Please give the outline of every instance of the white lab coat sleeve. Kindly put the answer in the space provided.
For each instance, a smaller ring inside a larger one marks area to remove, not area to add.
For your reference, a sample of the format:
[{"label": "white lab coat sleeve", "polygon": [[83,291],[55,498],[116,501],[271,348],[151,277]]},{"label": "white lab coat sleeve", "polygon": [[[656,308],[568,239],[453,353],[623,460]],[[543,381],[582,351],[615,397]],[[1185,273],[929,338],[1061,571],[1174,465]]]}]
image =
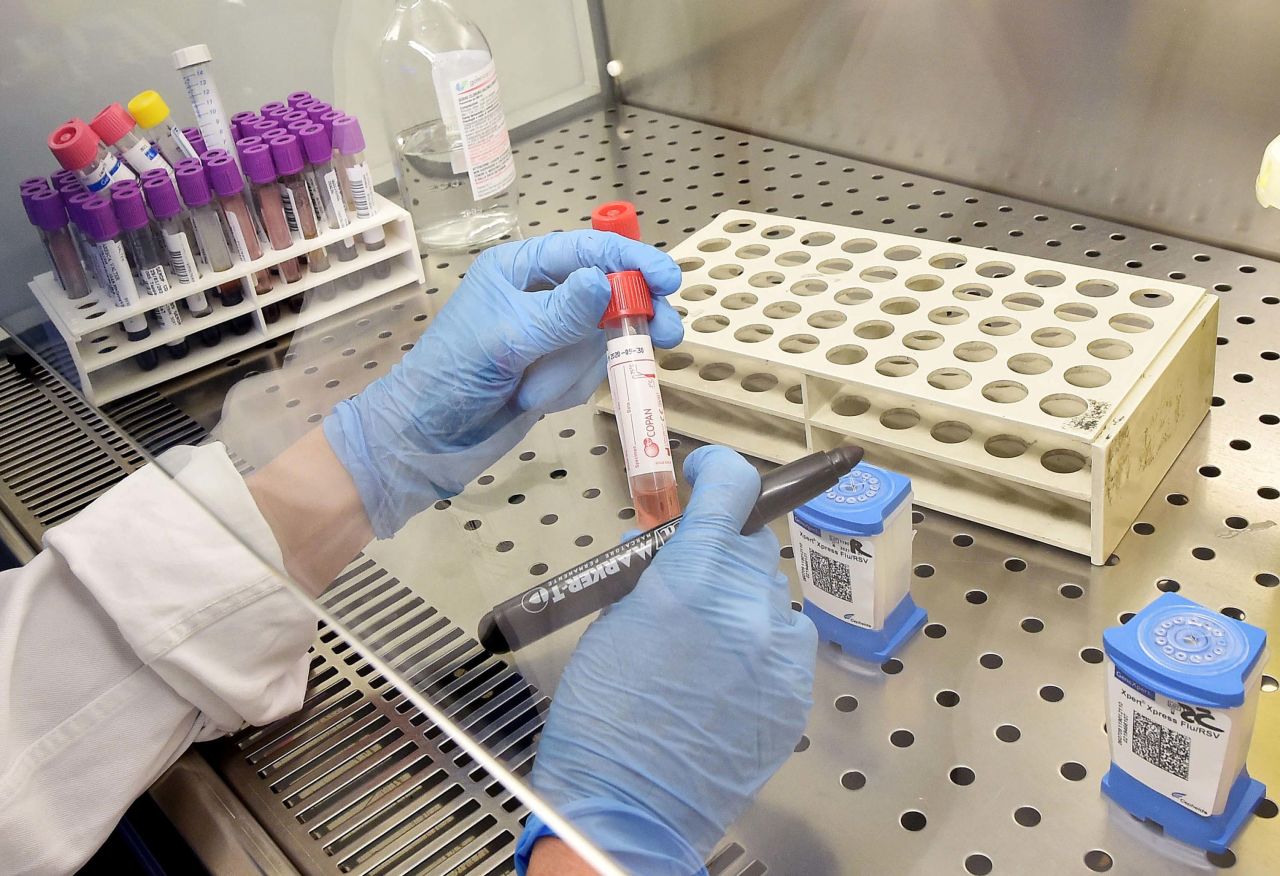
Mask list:
[{"label": "white lab coat sleeve", "polygon": [[276,572],[282,565],[277,544],[221,444],[176,449],[161,458],[164,470],[150,465],[127,477],[72,520],[46,533],[45,549],[27,566],[0,574],[0,873],[63,873],[75,870],[104,840],[128,805],[193,742],[282,717],[299,708],[305,689],[309,646],[316,632],[316,618]]}]

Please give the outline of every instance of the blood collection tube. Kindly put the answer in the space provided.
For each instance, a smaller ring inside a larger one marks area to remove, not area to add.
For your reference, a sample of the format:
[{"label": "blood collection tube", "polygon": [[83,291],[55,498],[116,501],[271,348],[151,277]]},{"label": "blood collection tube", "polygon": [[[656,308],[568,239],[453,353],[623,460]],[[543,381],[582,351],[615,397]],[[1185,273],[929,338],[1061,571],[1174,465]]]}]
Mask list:
[{"label": "blood collection tube", "polygon": [[[139,294],[133,278],[123,244],[120,239],[120,229],[111,205],[105,199],[94,199],[84,203],[81,208],[83,231],[92,244],[92,249],[102,276],[104,289],[115,306],[123,308],[135,305],[139,302]],[[121,325],[130,341],[139,341],[151,336],[145,315],[137,314],[123,319]],[[158,356],[155,350],[147,350],[134,358],[143,370],[150,370],[158,365]]]},{"label": "blood collection tube", "polygon": [[72,171],[64,169],[60,169],[50,175],[50,183],[56,190],[61,184],[73,182],[79,184],[79,177]]},{"label": "blood collection tube", "polygon": [[337,145],[334,141],[334,133],[333,128],[334,124],[338,119],[345,118],[347,114],[340,110],[330,109],[319,116],[318,120],[325,128],[326,132],[329,136],[335,151],[335,161],[337,157]]},{"label": "blood collection tube", "polygon": [[[641,271],[624,271],[607,274],[613,293],[599,326],[605,330],[607,371],[637,523],[643,530],[659,525],[681,513],[673,463],[648,324],[654,313],[651,293]],[[622,201],[603,204],[592,213],[592,227],[639,240],[639,221],[634,206]]]},{"label": "blood collection tube", "polygon": [[198,127],[181,128],[181,132],[195,151],[198,157],[206,151],[207,147],[201,131]]},{"label": "blood collection tube", "polygon": [[251,125],[251,133],[260,136],[264,136],[270,132],[281,127],[279,120],[274,118],[260,118]]},{"label": "blood collection tube", "polygon": [[[112,188],[111,203],[121,230],[121,238],[129,266],[138,288],[145,296],[163,296],[171,291],[164,253],[152,231],[141,190],[136,184],[130,186],[120,185]],[[176,304],[169,301],[150,311],[163,331],[177,331],[181,329],[182,319]],[[185,337],[176,337],[166,342],[166,349],[173,360],[183,358],[190,351]]]},{"label": "blood collection tube", "polygon": [[[269,147],[264,142],[246,147],[242,159],[245,173],[251,184],[252,197],[266,230],[269,244],[276,251],[285,250],[292,246],[293,242]],[[296,257],[278,263],[277,268],[287,284],[301,280],[301,267]]]},{"label": "blood collection tube", "polygon": [[105,194],[105,190],[120,180],[136,179],[135,175],[102,141],[92,128],[80,119],[72,119],[55,129],[48,138],[48,145],[55,158],[63,168],[74,171],[80,182],[93,194]]},{"label": "blood collection tube", "polygon": [[[213,206],[209,182],[203,167],[197,162],[184,164],[176,170],[178,189],[188,209],[196,235],[197,244],[209,269],[215,274],[232,269],[233,262],[218,210]],[[231,307],[243,302],[244,288],[248,286],[248,279],[232,280],[222,283],[218,288],[218,294],[223,306]],[[252,317],[246,314],[229,321],[231,330],[234,334],[244,334],[252,328]]]},{"label": "blood collection tube", "polygon": [[[223,156],[209,161],[207,169],[208,179],[219,199],[236,256],[243,262],[253,262],[263,257],[263,251],[255,230],[250,207],[243,194],[244,186],[240,170],[229,157]],[[269,269],[262,269],[253,274],[254,293],[261,295],[271,291],[273,285]]]},{"label": "blood collection tube", "polygon": [[34,191],[53,190],[55,186],[49,180],[42,176],[36,176],[22,180],[19,185],[20,192]]},{"label": "blood collection tube", "polygon": [[[192,284],[199,281],[201,274],[195,255],[197,249],[194,228],[191,218],[182,208],[172,182],[164,174],[143,181],[143,193],[159,228],[171,274],[181,284]],[[197,291],[183,299],[194,319],[200,320],[213,314],[205,292]],[[217,325],[200,330],[200,339],[205,346],[212,347],[220,341],[221,333]]]},{"label": "blood collection tube", "polygon": [[[359,219],[372,218],[375,213],[373,202],[373,184],[364,153],[365,143],[358,120],[351,116],[346,115],[333,120],[332,143],[336,154],[334,161],[341,171],[340,175],[349,212]],[[381,224],[361,232],[361,238],[367,251],[377,251],[385,246],[385,232]],[[372,265],[371,271],[375,277],[382,278],[389,276],[391,265],[387,259]]]},{"label": "blood collection tube", "polygon": [[[172,53],[172,59],[175,67],[180,73],[204,143],[209,148],[231,149],[234,141],[210,68],[212,57],[207,45],[199,44],[180,49]],[[202,154],[203,150],[197,147],[197,153]]]},{"label": "blood collection tube", "polygon": [[272,101],[262,105],[259,110],[259,114],[264,118],[272,118],[284,113],[290,111],[290,107],[284,102],[280,101]]},{"label": "blood collection tube", "polygon": [[80,191],[71,194],[61,193],[71,224],[72,235],[82,263],[87,267],[91,286],[105,288],[105,284],[101,271],[95,248],[84,230],[86,226],[83,211],[83,204],[100,199],[95,195],[90,193],[82,187]]},{"label": "blood collection tube", "polygon": [[147,90],[135,95],[127,104],[128,112],[159,150],[161,154],[171,166],[182,159],[199,157],[196,150],[173,120],[168,105],[155,90]]},{"label": "blood collection tube", "polygon": [[60,194],[47,188],[30,195],[26,200],[27,214],[32,224],[36,227],[50,261],[54,276],[71,300],[87,296],[90,289],[76,246],[69,228],[68,214]]},{"label": "blood collection tube", "polygon": [[[348,226],[350,221],[337,172],[333,165],[330,141],[322,125],[313,123],[300,130],[299,136],[309,165],[307,170],[308,188],[319,197],[329,229],[339,230]],[[350,261],[358,255],[354,237],[346,237],[333,245],[332,250],[339,261]]]},{"label": "blood collection tube", "polygon": [[300,90],[290,93],[286,98],[286,103],[292,108],[297,106],[300,102],[312,99],[310,91]]},{"label": "blood collection tube", "polygon": [[133,118],[120,103],[111,103],[96,116],[89,125],[102,140],[118,153],[125,163],[137,174],[153,169],[163,169],[172,172],[168,163],[153,144],[143,136]]},{"label": "blood collection tube", "polygon": [[[280,191],[291,230],[307,241],[317,238],[322,221],[314,202],[303,171],[304,163],[298,138],[290,133],[274,139],[270,145],[270,153],[279,178]],[[311,272],[321,272],[329,269],[329,259],[324,247],[317,247],[306,255],[308,268]]]},{"label": "blood collection tube", "polygon": [[279,116],[277,120],[287,129],[292,122],[301,121],[309,121],[309,118],[305,112],[301,110],[291,110]]}]

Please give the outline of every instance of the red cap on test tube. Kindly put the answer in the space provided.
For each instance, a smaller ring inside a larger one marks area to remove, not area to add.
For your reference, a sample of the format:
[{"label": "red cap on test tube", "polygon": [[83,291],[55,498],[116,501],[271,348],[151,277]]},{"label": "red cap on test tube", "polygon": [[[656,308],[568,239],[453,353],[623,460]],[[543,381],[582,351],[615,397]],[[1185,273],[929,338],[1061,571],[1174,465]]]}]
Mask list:
[{"label": "red cap on test tube", "polygon": [[601,205],[592,212],[591,218],[592,228],[596,230],[613,232],[634,240],[641,240],[638,216],[634,205],[626,201],[613,201]]},{"label": "red cap on test tube", "polygon": [[[654,312],[651,293],[641,271],[632,270],[606,274],[612,290],[611,300],[602,317],[600,327],[606,323],[627,316],[641,316],[652,318]],[[593,230],[614,232],[634,240],[640,240],[638,215],[634,205],[626,201],[613,201],[601,205],[592,212],[591,221]]]}]

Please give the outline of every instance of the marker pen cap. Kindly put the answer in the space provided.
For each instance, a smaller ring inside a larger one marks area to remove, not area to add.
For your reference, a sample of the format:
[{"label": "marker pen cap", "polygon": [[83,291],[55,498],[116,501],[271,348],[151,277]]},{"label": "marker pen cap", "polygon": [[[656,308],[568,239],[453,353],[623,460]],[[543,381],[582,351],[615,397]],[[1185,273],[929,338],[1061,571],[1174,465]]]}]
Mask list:
[{"label": "marker pen cap", "polygon": [[128,110],[134,121],[143,128],[147,129],[155,127],[164,121],[170,114],[169,108],[159,93],[154,90],[145,90],[134,96],[128,103]]},{"label": "marker pen cap", "polygon": [[355,117],[345,114],[333,120],[332,135],[333,147],[342,155],[351,155],[363,151],[365,147],[365,143],[359,122]]},{"label": "marker pen cap", "polygon": [[27,211],[28,217],[32,224],[45,231],[54,231],[65,226],[68,222],[68,215],[61,196],[54,191],[46,190],[32,195],[27,203]]},{"label": "marker pen cap", "polygon": [[246,147],[242,153],[241,158],[245,175],[250,181],[256,184],[266,184],[276,181],[276,175],[269,146],[263,142]]},{"label": "marker pen cap", "polygon": [[309,91],[300,90],[291,93],[286,97],[287,104],[291,107],[296,107],[299,102],[313,99]]},{"label": "marker pen cap", "polygon": [[278,173],[282,175],[297,173],[301,171],[304,165],[301,148],[298,138],[291,134],[285,134],[271,140],[270,151],[273,163]]},{"label": "marker pen cap", "polygon": [[204,168],[197,163],[184,166],[175,170],[177,185],[183,201],[189,207],[198,207],[207,204],[211,198],[209,181]]},{"label": "marker pen cap", "polygon": [[[234,161],[228,157],[219,157],[211,161],[207,167],[208,179],[214,190],[219,196],[228,197],[243,191],[243,180],[239,169]],[[243,155],[241,161],[245,161]]]},{"label": "marker pen cap", "polygon": [[149,219],[141,190],[137,187],[123,189],[117,186],[112,189],[110,200],[117,219],[121,227],[126,230],[136,230],[147,227]]},{"label": "marker pen cap", "polygon": [[105,199],[96,199],[84,204],[81,210],[82,221],[80,225],[81,229],[85,235],[95,242],[103,242],[117,237],[120,231],[118,222],[110,204]]},{"label": "marker pen cap", "polygon": [[312,123],[298,131],[298,136],[307,159],[311,164],[321,164],[330,160],[332,151],[329,139],[323,126],[319,124]]},{"label": "marker pen cap", "polygon": [[182,212],[177,193],[167,175],[150,179],[144,182],[143,191],[152,213],[157,219],[168,219]]},{"label": "marker pen cap", "polygon": [[117,142],[126,134],[132,131],[136,124],[134,119],[119,102],[108,105],[90,122],[90,126],[105,143],[113,144]]},{"label": "marker pen cap", "polygon": [[48,145],[53,155],[62,167],[68,170],[74,170],[85,167],[96,157],[101,140],[89,125],[79,119],[72,119],[56,128],[49,136]]}]

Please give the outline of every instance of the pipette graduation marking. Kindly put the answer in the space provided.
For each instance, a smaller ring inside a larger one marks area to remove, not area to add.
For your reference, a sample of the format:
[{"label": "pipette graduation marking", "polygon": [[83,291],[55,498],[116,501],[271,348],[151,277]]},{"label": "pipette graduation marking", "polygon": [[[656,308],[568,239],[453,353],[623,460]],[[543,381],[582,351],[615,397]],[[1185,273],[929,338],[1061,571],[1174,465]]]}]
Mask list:
[{"label": "pipette graduation marking", "polygon": [[[498,604],[481,619],[476,639],[492,653],[506,653],[527,645],[621,599],[634,588],[656,552],[676,533],[681,518],[675,518]],[[862,448],[848,444],[829,451],[810,454],[762,475],[760,494],[741,532],[746,535],[756,532],[774,518],[792,510],[831,487],[863,458]]]}]

